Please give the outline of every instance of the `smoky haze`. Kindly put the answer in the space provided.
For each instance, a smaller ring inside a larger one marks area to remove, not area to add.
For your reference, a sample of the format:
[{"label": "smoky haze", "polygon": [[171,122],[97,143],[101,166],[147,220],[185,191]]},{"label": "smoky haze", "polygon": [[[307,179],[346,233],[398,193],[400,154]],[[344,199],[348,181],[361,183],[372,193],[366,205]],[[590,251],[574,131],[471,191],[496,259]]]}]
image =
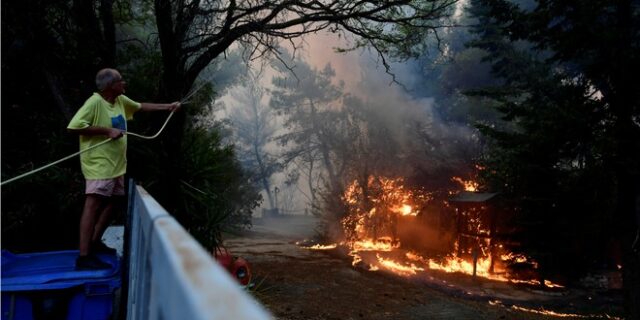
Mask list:
[{"label": "smoky haze", "polygon": [[[282,213],[298,215],[321,213],[329,209],[321,204],[327,193],[331,193],[332,175],[344,186],[357,177],[367,173],[394,177],[403,176],[413,184],[434,188],[450,183],[453,174],[469,178],[479,149],[479,138],[471,122],[493,117],[471,110],[468,116],[452,113],[453,109],[468,110],[475,102],[463,97],[462,93],[454,88],[458,85],[466,88],[473,87],[473,82],[486,83],[488,69],[480,63],[481,55],[463,56],[464,60],[456,62],[475,67],[461,71],[455,68],[453,49],[449,49],[445,57],[435,50],[425,57],[391,64],[391,75],[386,72],[377,54],[366,50],[336,54],[333,49],[348,45],[344,39],[338,39],[329,34],[319,34],[306,37],[303,50],[297,51],[295,59],[285,47],[283,57],[286,67],[280,61],[272,60],[271,66],[229,88],[219,100],[224,109],[215,116],[228,120],[235,135],[233,142],[244,151],[240,151],[252,171],[260,171],[255,159],[261,155],[274,161],[267,177],[261,177],[269,183],[256,182],[262,190],[264,202],[254,215],[259,216],[276,208]],[[248,88],[254,87],[257,82],[261,88],[260,98],[253,100],[261,111],[263,120],[259,120],[255,111],[253,120],[264,121],[275,127],[268,135],[258,138],[263,142],[257,147],[248,143],[239,143],[238,132],[247,127],[247,118],[251,118],[251,103],[247,103]],[[287,134],[300,133],[310,126],[311,119],[300,106],[317,95],[327,91],[317,85],[323,71],[325,80],[340,90],[340,98],[316,99],[315,111],[322,113],[323,126],[314,136],[283,139]],[[449,38],[457,43],[448,44],[447,48],[462,48],[461,42],[467,39],[453,31],[448,32]],[[286,88],[277,88],[275,77],[287,78]],[[284,101],[291,103],[289,110],[279,109]],[[278,91],[287,99],[273,100]],[[287,123],[294,116],[299,117],[296,124]],[[291,150],[298,152],[299,158],[292,159]],[[305,83],[311,77],[317,81]],[[317,92],[310,93],[314,84]],[[292,111],[299,106],[298,114]]]}]

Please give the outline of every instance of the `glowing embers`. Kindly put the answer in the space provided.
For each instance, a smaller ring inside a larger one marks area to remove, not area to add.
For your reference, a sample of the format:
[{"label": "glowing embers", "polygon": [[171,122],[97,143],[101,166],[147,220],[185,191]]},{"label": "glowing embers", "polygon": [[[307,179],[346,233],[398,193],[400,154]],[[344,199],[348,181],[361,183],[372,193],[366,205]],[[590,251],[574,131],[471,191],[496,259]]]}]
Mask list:
[{"label": "glowing embers", "polygon": [[302,246],[300,247],[306,249],[311,250],[329,250],[336,249],[338,245],[336,244],[327,244],[329,245],[315,244],[317,245],[307,246]]},{"label": "glowing embers", "polygon": [[[614,319],[621,320],[622,318],[617,317],[606,314],[587,314],[587,315],[571,313],[564,313],[547,310],[543,308],[539,309],[528,308],[515,305],[511,305],[511,309],[519,311],[524,312],[543,315],[554,317],[563,318],[571,318],[578,319],[576,318],[597,319]],[[507,307],[499,300],[492,300],[488,302],[490,305],[494,306]]]}]

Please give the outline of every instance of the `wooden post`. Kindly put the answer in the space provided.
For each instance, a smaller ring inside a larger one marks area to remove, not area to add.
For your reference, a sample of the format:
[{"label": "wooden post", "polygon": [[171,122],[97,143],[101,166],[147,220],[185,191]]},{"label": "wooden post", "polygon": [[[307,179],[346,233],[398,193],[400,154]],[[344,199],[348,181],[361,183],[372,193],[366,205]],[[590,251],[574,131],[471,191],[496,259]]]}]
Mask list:
[{"label": "wooden post", "polygon": [[456,205],[456,239],[458,243],[458,248],[457,252],[458,258],[462,256],[463,249],[462,251],[463,245],[463,237],[461,237],[462,229],[462,219],[461,215],[462,215],[460,208]]},{"label": "wooden post", "polygon": [[473,278],[477,277],[476,276],[477,266],[478,255],[478,251],[477,246],[474,246],[472,251],[473,261]]},{"label": "wooden post", "polygon": [[494,273],[495,251],[494,246],[494,242],[493,240],[495,235],[496,229],[496,217],[497,215],[493,206],[488,206],[488,210],[490,211],[490,220],[489,224],[490,228],[489,235],[489,245],[490,259],[490,263],[489,272],[493,274]]}]

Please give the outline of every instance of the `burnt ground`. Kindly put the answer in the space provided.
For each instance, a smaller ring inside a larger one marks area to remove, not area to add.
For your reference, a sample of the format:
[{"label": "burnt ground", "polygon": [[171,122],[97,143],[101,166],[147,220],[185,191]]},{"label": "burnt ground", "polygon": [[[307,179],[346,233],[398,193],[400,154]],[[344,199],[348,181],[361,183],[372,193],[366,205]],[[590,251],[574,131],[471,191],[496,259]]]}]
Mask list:
[{"label": "burnt ground", "polygon": [[[569,289],[552,292],[544,292],[526,287],[480,279],[473,279],[469,276],[438,273],[424,274],[410,278],[398,276],[380,271],[374,272],[351,266],[351,259],[338,249],[325,251],[307,250],[299,247],[296,242],[313,237],[314,219],[309,217],[293,218],[273,218],[269,221],[259,220],[254,223],[254,228],[239,235],[227,236],[225,244],[232,254],[247,259],[250,264],[254,285],[250,292],[278,319],[452,319],[553,319],[558,317],[536,313],[543,310],[575,315],[563,318],[595,319],[621,315],[620,293],[578,289]],[[521,311],[527,309],[535,311]]]}]

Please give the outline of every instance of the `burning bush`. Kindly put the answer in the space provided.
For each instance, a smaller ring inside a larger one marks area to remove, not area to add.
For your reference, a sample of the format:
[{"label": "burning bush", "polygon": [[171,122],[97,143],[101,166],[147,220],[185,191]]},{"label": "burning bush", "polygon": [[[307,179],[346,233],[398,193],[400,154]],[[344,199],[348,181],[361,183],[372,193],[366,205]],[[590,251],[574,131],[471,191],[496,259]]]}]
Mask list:
[{"label": "burning bush", "polygon": [[429,201],[433,199],[431,195],[423,190],[412,190],[405,188],[403,178],[390,179],[392,178],[369,176],[366,186],[361,186],[357,180],[352,182],[347,188],[343,197],[347,210],[347,214],[342,220],[343,229],[346,240],[350,243],[367,240],[375,242],[384,237],[390,238],[392,242],[398,242],[398,218],[402,216],[417,216]]}]

